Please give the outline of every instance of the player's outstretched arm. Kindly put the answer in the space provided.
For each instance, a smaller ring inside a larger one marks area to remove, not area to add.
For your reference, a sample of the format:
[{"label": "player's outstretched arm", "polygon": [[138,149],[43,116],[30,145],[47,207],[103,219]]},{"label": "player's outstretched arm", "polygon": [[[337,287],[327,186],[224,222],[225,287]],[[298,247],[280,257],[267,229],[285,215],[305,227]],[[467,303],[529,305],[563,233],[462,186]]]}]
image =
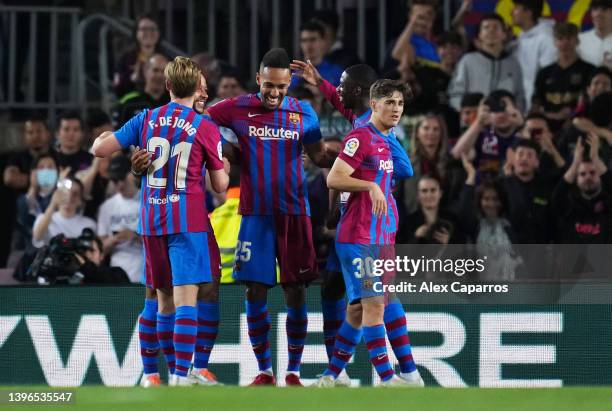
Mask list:
[{"label": "player's outstretched arm", "polygon": [[333,149],[323,141],[320,140],[316,142],[311,144],[305,144],[304,148],[306,152],[315,165],[321,168],[330,168],[334,163],[334,161],[338,155],[338,151]]},{"label": "player's outstretched arm", "polygon": [[295,75],[302,77],[307,83],[317,87],[327,101],[350,122],[354,121],[355,116],[352,110],[346,108],[340,99],[336,87],[321,77],[319,73],[309,60],[305,62],[298,60],[293,60],[291,67]]},{"label": "player's outstretched arm", "polygon": [[328,188],[348,192],[369,192],[372,202],[372,212],[379,217],[387,214],[387,203],[385,195],[376,183],[355,178],[350,175],[356,170],[341,158],[337,158],[334,163],[327,178],[327,182]]},{"label": "player's outstretched arm", "polygon": [[97,157],[109,157],[113,153],[122,149],[121,145],[114,132],[106,131],[99,135],[94,142],[92,150],[93,154]]}]

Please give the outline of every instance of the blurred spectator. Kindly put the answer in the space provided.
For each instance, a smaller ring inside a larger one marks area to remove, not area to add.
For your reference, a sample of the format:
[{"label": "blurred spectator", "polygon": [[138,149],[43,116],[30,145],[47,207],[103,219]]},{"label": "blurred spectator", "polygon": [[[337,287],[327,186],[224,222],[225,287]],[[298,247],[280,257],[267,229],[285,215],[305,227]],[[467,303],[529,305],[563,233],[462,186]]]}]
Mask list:
[{"label": "blurred spectator", "polygon": [[594,98],[603,93],[612,90],[612,74],[608,68],[604,67],[599,67],[594,70],[588,83],[581,96],[574,113],[573,113],[575,117],[584,117],[586,116],[591,103]]},{"label": "blurred spectator", "polygon": [[325,27],[325,50],[326,58],[332,63],[340,66],[346,68],[356,64],[360,64],[361,62],[360,58],[353,52],[346,49],[342,40],[338,37],[339,25],[339,19],[337,14],[332,10],[316,10],[311,19],[320,23]]},{"label": "blurred spectator", "polygon": [[403,202],[405,209],[408,214],[415,212],[418,208],[417,193],[417,185],[421,176],[428,175],[433,176],[444,188],[444,183],[446,175],[448,162],[447,133],[445,122],[440,116],[433,114],[427,114],[418,124],[414,135],[410,143],[410,157],[412,164],[414,174],[412,178],[404,180],[403,185]]},{"label": "blurred spectator", "polygon": [[[465,93],[461,99],[459,112],[460,116],[460,131],[462,135],[477,119],[478,113],[478,108],[485,96],[481,93]],[[449,147],[452,148],[456,142],[457,139],[449,139]]]},{"label": "blurred spectator", "polygon": [[508,151],[512,146],[518,137],[518,130],[523,122],[522,116],[515,105],[514,96],[505,90],[495,90],[479,105],[477,119],[472,124],[462,135],[450,152],[456,159],[460,159],[464,154],[474,158],[475,167],[481,173],[497,175],[501,170]]},{"label": "blurred spectator", "polygon": [[32,117],[24,122],[24,149],[9,156],[8,161],[3,174],[4,184],[9,188],[18,191],[25,191],[28,187],[30,180],[30,172],[34,159],[38,156],[49,152],[51,145],[51,135],[44,120],[39,117]]},{"label": "blurred spectator", "polygon": [[246,93],[244,86],[236,73],[230,71],[225,73],[221,74],[218,84],[216,98],[209,103],[212,105],[219,101],[230,98],[233,98]]},{"label": "blurred spectator", "polygon": [[555,188],[551,202],[555,217],[555,243],[568,244],[588,243],[593,244],[604,244],[612,242],[612,176],[610,172],[598,156],[598,136],[591,134],[588,138],[588,153],[581,139],[577,143],[571,165]]},{"label": "blurred spectator", "polygon": [[17,217],[18,229],[31,244],[32,238],[32,230],[35,219],[45,211],[49,205],[59,177],[59,169],[54,156],[49,153],[38,155],[32,163],[32,169],[30,173],[30,181],[29,188],[26,194],[22,194],[18,199],[18,210]]},{"label": "blurred spectator", "polygon": [[439,38],[437,42],[437,52],[440,58],[440,70],[447,74],[449,83],[456,66],[464,53],[465,49],[461,35],[455,32],[444,32]]},{"label": "blurred spectator", "polygon": [[[78,174],[77,176],[83,184],[84,188],[84,196],[86,203],[84,211],[84,215],[89,217],[95,219],[97,215],[99,206],[114,192],[114,187],[109,186],[108,168],[110,159],[106,158],[94,157],[92,164],[88,169]],[[91,131],[92,140],[104,132],[114,130],[108,115],[101,111],[90,113],[89,120],[89,128]]]},{"label": "blurred spectator", "polygon": [[592,0],[590,6],[591,19],[594,27],[590,30],[584,32],[579,35],[578,53],[583,60],[595,66],[600,66],[604,64],[610,69],[612,69],[612,1],[608,0]]},{"label": "blurred spectator", "polygon": [[453,75],[448,91],[451,106],[459,111],[460,101],[464,94],[478,92],[487,95],[495,90],[503,89],[508,91],[514,95],[517,106],[521,111],[525,106],[525,100],[521,68],[516,58],[504,50],[504,45],[507,35],[505,29],[505,21],[497,14],[488,14],[483,17],[478,26],[477,51],[465,54],[459,62]]},{"label": "blurred spectator", "polygon": [[544,0],[514,0],[514,6],[512,10],[512,19],[514,24],[519,27],[522,31],[518,38],[516,50],[516,57],[520,64],[522,72],[523,86],[527,110],[531,105],[531,99],[534,92],[534,85],[538,71],[545,67],[554,63],[557,57],[557,51],[554,46],[553,35],[553,30],[554,20],[548,19],[541,19],[544,4]]},{"label": "blurred spectator", "polygon": [[506,175],[503,180],[504,187],[508,197],[508,216],[516,235],[516,242],[522,244],[545,244],[550,241],[549,202],[552,191],[560,175],[560,170],[546,174],[539,172],[539,154],[540,148],[536,142],[528,139],[519,139],[513,146],[513,155],[508,158],[508,164],[504,169]]},{"label": "blurred spectator", "polygon": [[465,236],[457,221],[457,217],[451,211],[441,208],[440,205],[443,193],[441,187],[440,182],[432,176],[424,175],[418,180],[418,199],[419,207],[416,211],[401,219],[397,237],[397,243],[445,244],[460,244],[465,243]]},{"label": "blurred spectator", "polygon": [[[331,83],[335,86],[339,85],[341,75],[344,69],[343,67],[330,61],[325,55],[326,51],[325,34],[325,29],[323,25],[314,19],[303,24],[300,28],[300,47],[305,60],[309,60],[316,68],[322,77]],[[290,88],[294,88],[303,83],[301,77],[293,76]]]},{"label": "blurred spectator", "polygon": [[405,27],[396,41],[391,53],[392,58],[400,62],[407,55],[409,65],[419,62],[427,64],[440,64],[440,59],[433,38],[433,26],[436,15],[437,0],[414,0],[410,2],[409,16]]},{"label": "blurred spectator", "polygon": [[82,149],[84,141],[84,132],[82,119],[77,112],[67,111],[60,115],[58,128],[56,132],[57,142],[59,146],[57,150],[57,158],[60,169],[70,167],[70,173],[73,174],[88,169],[92,163],[93,155]]},{"label": "blurred spectator", "polygon": [[114,267],[121,267],[127,274],[131,282],[137,283],[141,280],[142,268],[142,248],[139,236],[136,232],[138,223],[140,206],[140,193],[136,185],[135,177],[130,173],[131,163],[127,156],[121,154],[111,159],[108,169],[108,175],[110,179],[117,186],[117,193],[105,201],[100,207],[98,218],[98,234],[101,238],[106,252],[110,257],[110,265]]},{"label": "blurred spectator", "polygon": [[211,101],[216,98],[218,85],[222,74],[236,70],[226,62],[217,58],[209,53],[197,53],[192,58],[204,71],[208,89],[207,90],[208,96]]},{"label": "blurred spectator", "polygon": [[476,188],[476,170],[466,156],[463,156],[462,161],[467,177],[459,198],[458,215],[468,234],[476,245],[478,256],[487,256],[487,269],[479,275],[480,279],[491,280],[510,280],[514,278],[517,268],[521,263],[521,259],[513,252],[512,244],[515,239],[515,234],[510,223],[505,215],[508,207],[507,199],[502,186],[496,181],[486,181]]},{"label": "blurred spectator", "polygon": [[[315,97],[315,96],[310,89],[305,87],[306,86],[301,86],[292,91],[291,95],[295,98],[301,101],[303,100],[309,102],[313,108],[315,112],[319,115],[321,115],[322,103],[321,99]],[[324,132],[323,134],[324,138],[326,135]]]},{"label": "blurred spectator", "polygon": [[554,42],[558,52],[558,60],[551,65],[545,67],[538,72],[535,84],[535,91],[533,97],[533,111],[541,112],[549,120],[553,131],[559,130],[570,117],[578,102],[582,90],[586,87],[595,67],[578,58],[576,51],[576,47],[578,43],[578,27],[572,23],[560,22],[555,25],[554,32]]},{"label": "blurred spectator", "polygon": [[129,283],[130,280],[122,268],[113,266],[107,267],[102,265],[105,257],[103,243],[99,237],[93,236],[91,243],[91,247],[82,253],[76,253],[75,256],[79,264],[79,272],[82,277],[82,283],[87,285],[102,284],[122,284]]},{"label": "blurred spectator", "polygon": [[134,35],[135,41],[133,48],[125,53],[118,62],[113,81],[116,96],[122,96],[134,90],[142,88],[144,84],[144,69],[147,62],[151,56],[156,53],[162,53],[159,46],[160,40],[160,32],[159,25],[151,15],[145,15],[138,18],[137,21]]},{"label": "blurred spectator", "polygon": [[30,173],[30,181],[28,190],[26,194],[21,194],[17,200],[17,216],[16,214],[17,229],[24,240],[25,244],[25,250],[23,255],[15,268],[14,277],[22,281],[26,280],[27,272],[36,255],[37,250],[32,243],[32,231],[35,220],[40,215],[48,208],[59,177],[59,169],[54,156],[50,153],[44,153],[35,158],[31,165],[32,169]]},{"label": "blurred spectator", "polygon": [[156,108],[166,103],[169,99],[165,84],[164,70],[169,61],[163,54],[155,54],[146,60],[144,67],[144,87],[141,92],[140,89],[131,91],[120,98],[118,105],[113,113],[113,123],[115,130],[121,127],[131,118],[145,109],[150,108]]},{"label": "blurred spectator", "polygon": [[410,67],[408,59],[404,57],[400,63],[390,71],[383,74],[382,78],[387,78],[400,80],[408,84],[412,92],[409,104],[405,104],[404,114],[410,116],[417,116],[425,113],[434,111],[442,113],[446,120],[450,129],[458,128],[458,119],[455,111],[448,106],[448,101],[447,90],[450,78],[445,72],[438,68],[418,63]]},{"label": "blurred spectator", "polygon": [[556,147],[554,141],[554,136],[550,129],[548,120],[540,114],[533,114],[528,115],[521,133],[522,137],[526,139],[531,139],[539,145],[541,151],[540,158],[540,171],[551,171],[557,168],[561,168],[565,166],[565,160]]},{"label": "blurred spectator", "polygon": [[612,159],[612,118],[610,115],[610,107],[612,107],[612,92],[608,91],[598,95],[593,100],[589,107],[586,117],[577,117],[573,119],[571,126],[560,135],[558,142],[558,146],[559,150],[568,163],[571,163],[574,150],[579,137],[585,134],[594,133],[605,140],[602,144],[599,155],[607,166]]},{"label": "blurred spectator", "polygon": [[41,247],[47,244],[51,238],[59,234],[63,234],[69,238],[76,238],[81,234],[84,228],[89,228],[95,231],[96,225],[95,221],[90,218],[81,215],[82,208],[84,204],[82,183],[78,179],[72,178],[62,178],[58,183],[58,188],[54,191],[49,204],[45,211],[36,218],[33,227],[32,244],[36,247]]}]

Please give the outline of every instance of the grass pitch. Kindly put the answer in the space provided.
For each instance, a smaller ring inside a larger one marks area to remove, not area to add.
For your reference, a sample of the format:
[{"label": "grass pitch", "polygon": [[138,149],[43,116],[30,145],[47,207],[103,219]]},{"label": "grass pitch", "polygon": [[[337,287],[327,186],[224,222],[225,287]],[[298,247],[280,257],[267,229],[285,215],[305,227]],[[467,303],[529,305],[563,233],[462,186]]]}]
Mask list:
[{"label": "grass pitch", "polygon": [[[477,388],[459,389],[437,388],[412,389],[392,388],[335,388],[327,389],[305,388],[251,388],[230,386],[226,387],[165,387],[153,389],[133,388],[116,388],[96,386],[72,389],[75,400],[74,404],[48,405],[57,409],[100,411],[140,410],[147,411],[167,410],[186,411],[196,410],[249,411],[326,411],[377,411],[399,410],[438,411],[520,411],[524,410],[545,411],[599,411],[612,410],[612,388],[578,387],[554,389],[483,389]],[[28,405],[8,405],[6,395],[7,391],[50,391],[50,387],[4,387],[0,409],[37,410],[48,407],[42,404]]]}]

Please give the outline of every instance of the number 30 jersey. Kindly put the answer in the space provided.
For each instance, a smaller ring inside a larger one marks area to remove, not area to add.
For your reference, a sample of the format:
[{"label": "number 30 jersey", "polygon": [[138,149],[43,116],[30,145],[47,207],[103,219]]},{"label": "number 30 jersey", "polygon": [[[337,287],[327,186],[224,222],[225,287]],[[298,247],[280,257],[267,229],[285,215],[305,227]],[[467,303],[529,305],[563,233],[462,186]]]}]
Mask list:
[{"label": "number 30 jersey", "polygon": [[223,168],[220,133],[218,127],[190,108],[170,101],[167,105],[151,110],[146,110],[133,117],[122,128],[114,133],[124,150],[132,145],[146,148],[152,155],[152,164],[142,177],[141,186],[141,206],[138,230],[140,234],[154,236],[188,232],[202,232],[210,230],[208,223],[202,170],[204,166],[209,170],[218,170]]}]

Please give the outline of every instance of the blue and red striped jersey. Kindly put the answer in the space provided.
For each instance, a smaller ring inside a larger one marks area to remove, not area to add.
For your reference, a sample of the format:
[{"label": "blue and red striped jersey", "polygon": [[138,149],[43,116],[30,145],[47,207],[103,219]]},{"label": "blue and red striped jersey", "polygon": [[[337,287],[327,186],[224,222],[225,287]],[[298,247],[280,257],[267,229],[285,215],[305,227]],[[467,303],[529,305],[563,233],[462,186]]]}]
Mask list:
[{"label": "blue and red striped jersey", "polygon": [[152,163],[147,173],[142,176],[141,191],[141,209],[138,230],[140,234],[153,236],[187,232],[202,232],[211,230],[207,220],[207,212],[205,202],[205,184],[203,180],[203,166],[210,170],[218,170],[223,168],[220,134],[216,126],[190,108],[170,101],[170,103],[152,110],[146,110],[133,117],[122,128],[114,133],[122,147],[139,146],[145,148],[152,153]]},{"label": "blue and red striped jersey", "polygon": [[317,115],[309,103],[290,97],[285,97],[280,108],[270,111],[263,106],[259,94],[249,94],[230,99],[224,100],[208,108],[209,114],[215,123],[232,130],[237,136],[242,158],[239,212],[244,215],[268,215],[277,214],[300,215],[310,215],[310,210],[302,158],[303,146],[317,142],[322,138]]},{"label": "blue and red striped jersey", "polygon": [[338,157],[347,163],[355,170],[351,176],[358,179],[376,182],[386,196],[388,207],[388,213],[380,217],[375,216],[372,212],[372,202],[368,192],[351,192],[338,224],[336,241],[340,243],[367,244],[393,244],[398,223],[398,212],[395,200],[392,194],[391,185],[393,174],[393,162],[389,139],[396,137],[383,134],[370,123],[354,130],[345,137],[343,150]]}]

